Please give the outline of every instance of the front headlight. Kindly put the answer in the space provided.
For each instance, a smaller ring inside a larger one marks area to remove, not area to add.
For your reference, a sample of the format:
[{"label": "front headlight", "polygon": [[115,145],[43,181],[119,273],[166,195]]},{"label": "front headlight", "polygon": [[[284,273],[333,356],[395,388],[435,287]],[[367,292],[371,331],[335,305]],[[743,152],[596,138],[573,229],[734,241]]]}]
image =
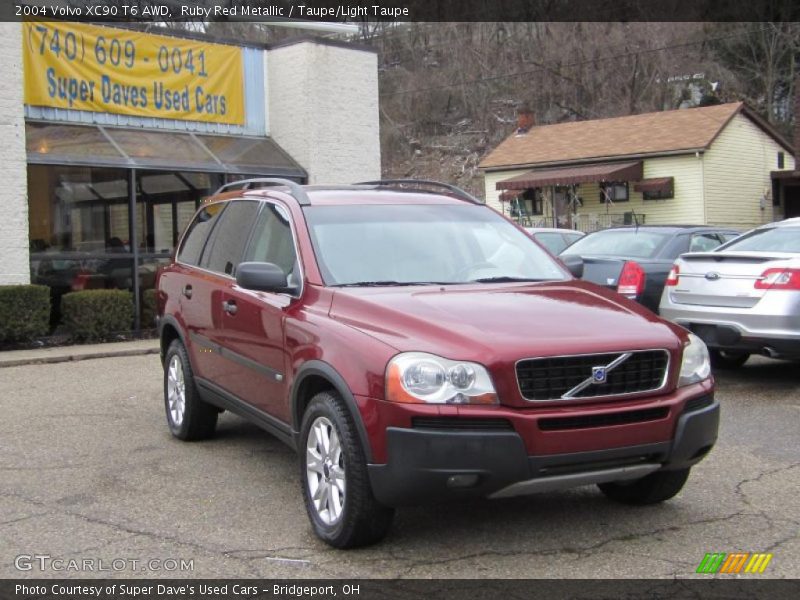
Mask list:
[{"label": "front headlight", "polygon": [[418,352],[409,352],[397,355],[388,364],[386,372],[386,397],[388,401],[409,403],[450,404],[498,404],[498,399],[487,370],[480,364],[461,361],[453,361],[430,354]]},{"label": "front headlight", "polygon": [[683,350],[683,354],[678,385],[680,387],[699,382],[709,377],[711,370],[709,353],[705,343],[698,337],[694,334],[688,333],[689,339]]}]

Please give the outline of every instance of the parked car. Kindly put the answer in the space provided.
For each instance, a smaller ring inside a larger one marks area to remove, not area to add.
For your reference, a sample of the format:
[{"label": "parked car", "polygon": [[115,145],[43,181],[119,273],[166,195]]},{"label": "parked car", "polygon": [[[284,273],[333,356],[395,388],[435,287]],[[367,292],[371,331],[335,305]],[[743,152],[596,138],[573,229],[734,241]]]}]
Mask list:
[{"label": "parked car", "polygon": [[711,252],[685,254],[677,260],[669,275],[660,304],[661,315],[688,328],[705,340],[711,351],[712,365],[725,368],[742,366],[753,352],[775,358],[800,359],[800,219],[794,218],[756,228]]},{"label": "parked car", "polygon": [[353,186],[303,187],[285,180],[264,179],[228,185],[202,206],[179,243],[176,259],[158,274],[159,323],[167,424],[173,436],[185,441],[212,436],[220,410],[229,410],[261,426],[297,451],[304,503],[315,534],[334,547],[351,547],[378,541],[388,531],[395,507],[478,496],[500,498],[594,483],[610,498],[633,505],[665,501],[680,492],[693,465],[706,455],[717,439],[719,413],[706,347],[698,337],[603,288],[574,279],[564,266],[506,219],[459,189],[431,182],[375,182]]},{"label": "parked car", "polygon": [[592,233],[581,239],[561,253],[561,258],[581,257],[584,265],[582,278],[614,290],[630,299],[637,301],[657,313],[665,281],[674,261],[680,254],[691,251],[710,250],[739,235],[738,231],[731,229],[701,226],[649,226],[613,227]]},{"label": "parked car", "polygon": [[585,236],[585,233],[577,230],[557,228],[548,228],[541,227],[537,228],[524,228],[536,241],[540,243],[554,255],[558,255],[566,248],[581,238]]}]

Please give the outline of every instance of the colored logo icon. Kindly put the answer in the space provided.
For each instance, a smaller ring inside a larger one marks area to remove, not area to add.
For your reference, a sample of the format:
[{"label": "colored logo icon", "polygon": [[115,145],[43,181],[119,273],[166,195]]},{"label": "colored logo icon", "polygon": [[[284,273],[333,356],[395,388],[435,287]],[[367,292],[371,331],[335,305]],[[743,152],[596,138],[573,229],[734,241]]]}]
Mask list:
[{"label": "colored logo icon", "polygon": [[706,553],[696,571],[697,573],[710,574],[724,573],[728,574],[751,573],[763,573],[773,557],[772,553],[751,553],[742,552],[738,553]]}]

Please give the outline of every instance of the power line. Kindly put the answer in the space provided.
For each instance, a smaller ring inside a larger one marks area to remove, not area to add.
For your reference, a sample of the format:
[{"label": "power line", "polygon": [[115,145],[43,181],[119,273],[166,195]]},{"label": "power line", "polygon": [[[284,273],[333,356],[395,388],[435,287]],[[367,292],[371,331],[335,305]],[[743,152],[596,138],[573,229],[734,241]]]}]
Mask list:
[{"label": "power line", "polygon": [[769,29],[767,27],[756,29],[750,29],[734,34],[671,45],[631,52],[627,52],[602,58],[587,59],[565,64],[542,65],[534,69],[478,78],[452,84],[445,84],[415,89],[410,89],[381,93],[380,97],[385,97],[419,93],[459,87],[510,78],[536,74],[559,68],[569,68],[600,63],[643,55],[695,46],[717,41],[738,37]]}]

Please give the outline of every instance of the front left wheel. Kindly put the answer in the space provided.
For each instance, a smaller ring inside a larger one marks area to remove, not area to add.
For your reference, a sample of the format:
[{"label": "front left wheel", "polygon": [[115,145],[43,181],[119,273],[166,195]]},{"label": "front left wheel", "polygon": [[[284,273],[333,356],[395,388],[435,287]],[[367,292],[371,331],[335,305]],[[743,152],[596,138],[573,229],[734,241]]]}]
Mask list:
[{"label": "front left wheel", "polygon": [[315,395],[304,414],[301,428],[300,471],[304,501],[314,532],[325,542],[337,548],[349,548],[372,544],[382,539],[390,528],[394,511],[378,503],[372,492],[367,470],[365,454],[352,417],[338,394],[326,391]]}]

